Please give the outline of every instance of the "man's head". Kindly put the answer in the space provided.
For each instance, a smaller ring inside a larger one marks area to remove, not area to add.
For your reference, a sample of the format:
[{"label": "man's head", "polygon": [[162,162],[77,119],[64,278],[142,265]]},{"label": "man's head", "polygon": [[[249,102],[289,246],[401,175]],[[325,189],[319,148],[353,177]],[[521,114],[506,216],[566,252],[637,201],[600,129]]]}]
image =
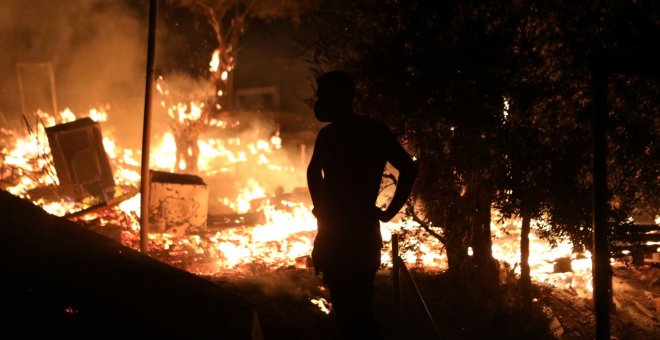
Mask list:
[{"label": "man's head", "polygon": [[355,93],[355,84],[352,78],[344,71],[337,70],[323,74],[317,80],[317,99],[314,106],[315,117],[322,122],[335,122],[349,116],[353,113],[352,106]]}]

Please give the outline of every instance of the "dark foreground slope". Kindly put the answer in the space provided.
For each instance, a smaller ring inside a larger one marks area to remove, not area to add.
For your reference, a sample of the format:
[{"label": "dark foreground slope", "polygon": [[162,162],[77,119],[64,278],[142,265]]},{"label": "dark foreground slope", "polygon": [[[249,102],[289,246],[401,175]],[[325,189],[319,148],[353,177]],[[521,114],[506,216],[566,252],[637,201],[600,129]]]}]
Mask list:
[{"label": "dark foreground slope", "polygon": [[235,294],[208,281],[160,262],[88,230],[70,221],[50,215],[40,208],[0,190],[0,315],[0,338],[74,337],[97,338],[129,338],[140,336],[175,338],[209,338],[246,339],[252,337],[254,310],[250,304]]}]

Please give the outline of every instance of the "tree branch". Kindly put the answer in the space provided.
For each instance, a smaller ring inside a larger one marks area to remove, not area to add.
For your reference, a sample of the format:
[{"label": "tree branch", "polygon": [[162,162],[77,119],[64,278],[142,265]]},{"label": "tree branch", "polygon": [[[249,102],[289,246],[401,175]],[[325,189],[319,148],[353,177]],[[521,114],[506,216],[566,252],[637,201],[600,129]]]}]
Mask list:
[{"label": "tree branch", "polygon": [[415,211],[411,208],[412,209],[409,209],[411,217],[412,217],[413,221],[417,222],[423,229],[434,237],[438,239],[441,243],[445,244],[446,240],[446,238],[442,235],[434,230],[432,228],[428,223],[420,218]]}]

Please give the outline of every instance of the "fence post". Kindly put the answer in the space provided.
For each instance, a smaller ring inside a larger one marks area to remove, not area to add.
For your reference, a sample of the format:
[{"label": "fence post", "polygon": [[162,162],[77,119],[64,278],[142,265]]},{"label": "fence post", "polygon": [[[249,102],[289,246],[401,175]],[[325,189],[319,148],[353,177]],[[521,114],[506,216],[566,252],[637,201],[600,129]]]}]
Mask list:
[{"label": "fence post", "polygon": [[400,281],[399,254],[398,234],[393,233],[391,237],[392,243],[392,270],[393,280],[394,302],[394,316],[395,336],[397,339],[401,339],[401,304],[400,285]]},{"label": "fence post", "polygon": [[609,73],[605,66],[603,61],[600,57],[603,51],[595,52],[592,68],[592,87],[593,109],[592,123],[593,157],[593,186],[592,191],[593,203],[593,223],[592,239],[594,251],[593,256],[593,289],[594,311],[596,319],[596,339],[610,339],[610,314],[612,294],[611,287],[611,270],[608,238],[610,231],[608,218],[607,149],[607,137],[608,113],[607,105],[608,77]]}]

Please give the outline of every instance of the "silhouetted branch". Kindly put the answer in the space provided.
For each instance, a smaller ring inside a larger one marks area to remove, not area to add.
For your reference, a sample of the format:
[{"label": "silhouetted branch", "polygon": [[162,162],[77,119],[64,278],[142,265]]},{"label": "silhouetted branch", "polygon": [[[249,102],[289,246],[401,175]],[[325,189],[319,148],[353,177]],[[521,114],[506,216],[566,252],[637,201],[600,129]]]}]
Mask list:
[{"label": "silhouetted branch", "polygon": [[422,228],[423,229],[444,244],[446,242],[446,238],[442,235],[434,230],[432,228],[429,223],[428,223],[421,218],[419,216],[414,210],[415,209],[410,208],[409,211],[413,221],[417,222]]}]

